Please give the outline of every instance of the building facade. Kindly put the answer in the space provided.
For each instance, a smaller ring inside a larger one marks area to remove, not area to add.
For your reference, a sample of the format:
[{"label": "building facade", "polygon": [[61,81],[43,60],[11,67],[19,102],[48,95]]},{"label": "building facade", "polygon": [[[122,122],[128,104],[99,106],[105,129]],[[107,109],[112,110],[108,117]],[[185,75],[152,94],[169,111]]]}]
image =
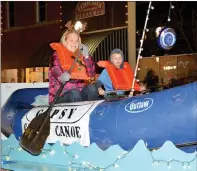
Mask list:
[{"label": "building facade", "polygon": [[[1,78],[1,82],[43,82],[48,81],[48,68],[50,57],[53,52],[49,45],[52,42],[59,41],[61,35],[65,28],[65,23],[71,20],[72,22],[81,21],[82,23],[87,22],[87,27],[81,34],[82,42],[88,46],[91,54],[95,62],[102,60],[108,60],[111,50],[115,48],[120,48],[123,52],[125,56],[125,61],[129,61],[129,49],[131,52],[131,46],[135,45],[133,58],[136,58],[137,49],[139,45],[142,33],[142,30],[146,15],[146,11],[148,6],[148,2],[142,2],[136,3],[136,27],[135,23],[129,27],[128,14],[132,12],[129,8],[129,2],[117,1],[108,1],[104,2],[98,1],[61,1],[11,1],[5,2],[5,1],[1,3],[1,47],[2,51],[1,56],[2,71]],[[138,74],[140,79],[143,80],[148,68],[153,68],[162,79],[166,78],[166,82],[172,77],[176,78],[183,77],[178,70],[182,71],[180,63],[190,63],[189,68],[185,69],[186,76],[191,70],[193,71],[197,70],[197,60],[193,60],[196,56],[192,57],[185,55],[188,57],[165,57],[159,58],[161,62],[156,62],[155,57],[141,60],[141,68],[143,68]],[[151,12],[150,19],[148,23],[149,32],[145,33],[147,38],[144,43],[144,50],[141,55],[148,54],[158,56],[162,56],[161,53],[156,53],[157,49],[157,44],[154,36],[153,36],[156,26],[154,22],[158,23],[156,12]],[[135,35],[131,38],[128,33],[132,27],[135,32]],[[179,47],[177,46],[168,53],[176,56],[177,52],[173,50]],[[173,59],[177,59],[174,61],[180,61],[167,65]],[[159,4],[155,4],[155,8],[159,11],[158,5],[163,6]],[[165,8],[168,13],[168,3]],[[166,75],[173,70],[173,74]],[[140,30],[135,31],[135,27]],[[182,45],[179,49],[183,49]],[[180,39],[180,34],[178,39]],[[177,73],[174,77],[173,75]]]},{"label": "building facade", "polygon": [[[127,38],[127,2],[98,2],[94,3],[90,2],[67,2],[65,1],[61,2],[33,1],[7,2],[2,2],[1,10],[2,12],[2,33],[1,37],[2,45],[2,82],[40,82],[47,81],[48,77],[48,66],[50,55],[53,53],[49,46],[50,42],[59,41],[62,32],[65,28],[65,23],[70,20],[74,22],[78,20],[82,22],[87,22],[88,24],[84,33],[82,33],[82,41],[90,47],[91,55],[97,52],[96,63],[99,59],[98,55],[103,59],[107,58],[111,50],[116,47],[120,47],[123,44],[117,39],[124,34],[126,40]],[[106,32],[90,34],[90,32],[100,30],[107,30]],[[127,49],[123,48],[126,54]],[[113,31],[114,28],[118,28],[117,30]],[[126,43],[123,38],[120,39]],[[114,32],[114,35],[110,34]],[[116,42],[115,44],[110,42]],[[124,44],[125,48],[126,44]]]},{"label": "building facade", "polygon": [[[1,58],[2,62],[2,75],[3,79],[2,82],[24,82],[26,78],[26,74],[29,75],[26,69],[28,65],[30,59],[37,50],[44,44],[52,40],[59,38],[60,32],[61,19],[60,10],[60,2],[26,2],[28,1],[14,2],[15,1],[9,2],[2,2],[1,11],[2,9],[2,33],[1,37],[2,49],[2,54]],[[15,75],[15,78],[10,78],[10,75]],[[8,69],[10,71],[4,71]],[[36,81],[35,79],[31,81]]]}]

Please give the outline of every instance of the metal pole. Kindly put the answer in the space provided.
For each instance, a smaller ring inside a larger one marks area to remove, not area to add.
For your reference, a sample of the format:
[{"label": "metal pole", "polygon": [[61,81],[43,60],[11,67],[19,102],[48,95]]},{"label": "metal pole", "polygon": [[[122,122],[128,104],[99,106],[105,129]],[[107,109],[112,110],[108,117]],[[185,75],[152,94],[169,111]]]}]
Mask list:
[{"label": "metal pole", "polygon": [[128,61],[132,68],[135,68],[136,64],[136,2],[128,2],[128,30],[127,28],[128,34],[128,46],[127,44],[128,50]]}]

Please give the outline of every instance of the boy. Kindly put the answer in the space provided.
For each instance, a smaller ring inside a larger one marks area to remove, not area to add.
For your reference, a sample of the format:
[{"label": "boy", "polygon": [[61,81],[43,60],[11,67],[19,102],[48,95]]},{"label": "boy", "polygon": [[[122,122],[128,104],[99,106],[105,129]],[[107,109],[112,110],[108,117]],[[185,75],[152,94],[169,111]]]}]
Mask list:
[{"label": "boy", "polygon": [[[126,87],[127,92],[129,90],[130,90],[133,78],[133,74],[131,69],[128,65],[124,64],[124,57],[123,52],[119,49],[113,49],[110,55],[110,64],[107,66],[110,67],[110,71],[109,73],[109,69],[105,68],[102,72],[98,78],[96,84],[97,89],[98,87],[98,94],[102,96],[105,95],[106,92],[104,91],[113,91],[115,90],[119,93],[117,94],[121,94],[124,92],[120,90],[126,90],[122,87]],[[139,90],[137,91],[142,91],[138,84],[135,83],[135,89]],[[115,83],[117,83],[118,86],[115,86]],[[125,86],[125,84],[127,81],[127,86]],[[104,88],[104,89],[102,88],[103,86]],[[132,93],[129,94],[132,95]],[[116,87],[118,88],[113,88]],[[128,83],[129,81],[129,85]]]}]

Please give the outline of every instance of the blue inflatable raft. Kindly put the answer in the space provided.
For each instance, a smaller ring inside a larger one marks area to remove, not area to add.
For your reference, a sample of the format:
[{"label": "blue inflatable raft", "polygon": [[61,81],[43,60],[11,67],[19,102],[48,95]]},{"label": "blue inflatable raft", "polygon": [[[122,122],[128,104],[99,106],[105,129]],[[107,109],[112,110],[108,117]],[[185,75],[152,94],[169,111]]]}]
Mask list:
[{"label": "blue inflatable raft", "polygon": [[[101,101],[90,114],[89,126],[90,142],[91,143],[95,142],[103,150],[107,149],[109,146],[117,144],[124,150],[129,150],[134,147],[137,142],[141,139],[147,143],[147,147],[151,149],[161,147],[165,141],[171,141],[179,148],[187,152],[192,152],[196,150],[197,144],[197,81],[189,84],[161,91],[120,100],[108,101]],[[19,89],[12,94],[2,108],[1,121],[1,128],[4,135],[8,136],[13,133],[18,140],[22,133],[22,127],[21,120],[32,108],[31,104],[35,101],[35,97],[48,94],[48,88],[27,88],[25,89]]]}]

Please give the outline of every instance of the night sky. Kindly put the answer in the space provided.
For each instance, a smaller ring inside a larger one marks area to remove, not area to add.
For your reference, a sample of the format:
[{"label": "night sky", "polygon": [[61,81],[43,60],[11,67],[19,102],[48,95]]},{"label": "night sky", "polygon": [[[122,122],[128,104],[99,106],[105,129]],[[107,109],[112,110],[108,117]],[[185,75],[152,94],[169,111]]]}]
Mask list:
[{"label": "night sky", "polygon": [[[197,50],[197,3],[195,2],[180,2],[172,1],[171,3],[174,7],[175,8],[171,10],[171,16],[170,14],[171,21],[169,22],[167,21],[169,10],[170,5],[170,1],[162,2],[156,2],[152,1],[152,6],[154,6],[154,10],[151,10],[150,13],[148,22],[147,27],[150,30],[147,34],[147,39],[144,43],[144,47],[143,56],[160,55],[168,54],[191,53],[191,49],[189,48],[187,43],[184,38],[183,34],[185,34],[192,49],[195,53]],[[162,50],[158,47],[157,42],[155,35],[155,28],[161,26],[170,27],[172,28],[176,31],[177,37],[177,41],[175,45],[171,50],[167,51]],[[139,47],[139,40],[141,39],[142,31],[145,21],[149,2],[136,2],[136,29],[140,31],[140,33],[137,37],[136,47]],[[180,24],[182,20],[182,27]],[[181,16],[180,14],[181,11]]]}]

